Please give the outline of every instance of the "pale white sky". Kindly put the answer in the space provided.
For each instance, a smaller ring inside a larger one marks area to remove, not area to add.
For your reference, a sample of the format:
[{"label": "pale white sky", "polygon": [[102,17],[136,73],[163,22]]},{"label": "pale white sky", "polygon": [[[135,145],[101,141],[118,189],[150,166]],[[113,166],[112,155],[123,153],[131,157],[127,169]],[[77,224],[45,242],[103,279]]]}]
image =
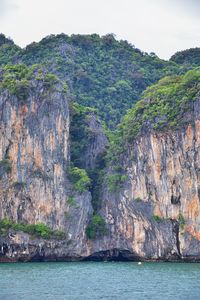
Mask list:
[{"label": "pale white sky", "polygon": [[13,39],[15,43],[23,47],[34,41],[38,41],[47,35],[51,34],[64,33],[68,34],[77,33],[83,34],[92,33],[97,33],[101,35],[108,33],[115,33],[117,39],[125,39],[142,50],[148,52],[155,52],[159,57],[167,59],[177,51],[193,47],[200,47],[200,0],[55,0],[0,0],[0,31]]}]

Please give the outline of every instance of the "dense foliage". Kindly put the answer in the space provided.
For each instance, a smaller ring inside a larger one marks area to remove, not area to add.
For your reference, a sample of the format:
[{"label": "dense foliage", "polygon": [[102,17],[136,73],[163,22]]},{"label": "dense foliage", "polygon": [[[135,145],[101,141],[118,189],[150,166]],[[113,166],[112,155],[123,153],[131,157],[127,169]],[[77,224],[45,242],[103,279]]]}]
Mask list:
[{"label": "dense foliage", "polygon": [[109,135],[110,141],[106,157],[107,163],[112,165],[112,169],[114,172],[108,179],[108,184],[112,191],[116,180],[120,179],[124,175],[122,166],[119,163],[120,159],[119,158],[127,149],[128,145],[133,142],[133,141],[141,131],[154,130],[160,131],[173,129],[178,129],[181,125],[183,126],[192,119],[184,116],[185,112],[189,113],[193,107],[193,103],[200,97],[200,67],[187,72],[183,75],[166,77],[162,79],[156,84],[150,87],[144,92],[142,97],[124,117],[115,133]]},{"label": "dense foliage", "polygon": [[23,64],[17,64],[15,65],[7,65],[0,70],[0,91],[5,89],[9,91],[10,95],[15,95],[18,99],[20,101],[24,102],[28,97],[31,91],[32,86],[31,85],[31,80],[33,80],[37,83],[41,83],[47,90],[51,90],[54,85],[59,82],[56,76],[45,71],[45,69],[38,65],[34,65],[30,68]]},{"label": "dense foliage", "polygon": [[69,178],[73,184],[74,190],[81,192],[87,191],[90,185],[90,181],[91,183],[89,176],[88,178],[87,172],[83,169],[81,169],[77,167],[70,167],[68,172],[69,174]]},{"label": "dense foliage", "polygon": [[127,177],[126,175],[122,175],[121,173],[117,173],[115,174],[110,174],[107,178],[108,187],[110,192],[119,192],[120,189],[124,182],[126,181]]},{"label": "dense foliage", "polygon": [[71,103],[70,110],[70,114],[71,118],[70,123],[70,142],[71,162],[72,160],[74,166],[76,167],[83,168],[85,167],[85,159],[84,154],[86,150],[91,138],[88,122],[90,115],[96,113],[94,109],[87,107],[82,106],[77,103]]},{"label": "dense foliage", "polygon": [[120,135],[126,140],[132,140],[140,131],[143,125],[147,124],[155,129],[160,130],[168,128],[176,128],[184,124],[185,121],[182,117],[185,112],[189,112],[192,108],[192,102],[196,100],[200,95],[200,68],[196,68],[196,69],[188,71],[185,75],[166,77],[162,79],[156,84],[150,87],[144,92],[141,100],[132,108],[124,118],[119,127]]},{"label": "dense foliage", "polygon": [[101,119],[105,121],[110,128],[115,128],[121,118],[133,105],[141,96],[142,92],[150,85],[166,75],[178,74],[182,73],[193,65],[200,65],[199,56],[199,48],[191,49],[177,53],[172,57],[170,61],[165,61],[158,58],[154,53],[148,54],[141,51],[126,41],[117,41],[113,34],[108,34],[102,37],[96,34],[88,35],[74,35],[68,36],[64,34],[47,36],[38,43],[29,44],[25,49],[21,49],[14,44],[12,40],[8,39],[2,34],[0,34],[0,66],[10,63],[17,63],[21,62],[27,65],[41,64],[47,68],[49,72],[56,75],[68,84],[76,101],[82,105],[96,108]]},{"label": "dense foliage", "polygon": [[32,43],[19,53],[17,51],[17,60],[29,65],[38,64],[44,65],[50,72],[55,74],[61,79],[68,83],[77,102],[82,105],[92,107],[98,109],[99,115],[107,124],[110,128],[114,128],[119,122],[121,118],[126,112],[138,99],[144,89],[165,75],[181,72],[181,68],[177,66],[173,61],[169,62],[159,59],[153,52],[149,55],[142,52],[126,41],[117,41],[112,34],[101,37],[97,34],[87,35],[76,35],[68,36],[64,34],[52,35],[45,38],[39,43]]},{"label": "dense foliage", "polygon": [[3,68],[3,72],[0,76],[1,81],[0,84],[0,89],[7,89],[10,93],[12,95],[16,95],[19,100],[24,100],[28,97],[29,93],[29,79],[32,73],[32,72],[27,66],[20,64],[22,65],[7,65],[7,66]]},{"label": "dense foliage", "polygon": [[16,63],[17,59],[17,55],[19,54],[21,50],[20,47],[16,46],[12,40],[5,37],[5,35],[1,34],[0,35],[0,66],[3,66],[7,64]]},{"label": "dense foliage", "polygon": [[96,239],[97,237],[101,237],[105,235],[107,232],[105,221],[100,215],[94,214],[89,225],[87,226],[86,231],[87,237],[91,239]]},{"label": "dense foliage", "polygon": [[65,236],[64,232],[57,230],[53,230],[51,229],[46,225],[42,223],[35,224],[31,224],[17,223],[9,219],[5,219],[7,218],[0,220],[0,235],[3,235],[7,233],[9,229],[11,229],[15,231],[21,231],[27,233],[36,237],[41,237],[45,239],[55,238],[56,239],[63,239]]},{"label": "dense foliage", "polygon": [[0,47],[6,44],[10,45],[14,45],[14,43],[11,39],[7,38],[4,34],[0,33]]},{"label": "dense foliage", "polygon": [[200,48],[193,48],[189,49],[175,53],[171,58],[170,60],[173,61],[178,64],[192,66],[190,65],[196,66],[200,66]]}]

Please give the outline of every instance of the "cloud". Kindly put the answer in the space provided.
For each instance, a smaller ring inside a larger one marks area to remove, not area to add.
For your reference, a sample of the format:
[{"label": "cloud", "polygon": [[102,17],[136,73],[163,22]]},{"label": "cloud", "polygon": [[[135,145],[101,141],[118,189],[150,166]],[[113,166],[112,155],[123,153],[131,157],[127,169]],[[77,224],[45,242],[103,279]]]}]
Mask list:
[{"label": "cloud", "polygon": [[0,16],[3,17],[7,15],[5,14],[9,14],[12,10],[17,8],[17,6],[15,2],[13,1],[15,0],[0,0]]},{"label": "cloud", "polygon": [[190,14],[191,16],[196,17],[200,17],[200,1],[198,0],[169,0],[169,2],[173,10],[173,6],[174,6],[179,9],[179,10],[184,12],[188,15]]},{"label": "cloud", "polygon": [[144,51],[150,52],[154,52],[159,56],[163,58],[169,58],[174,52],[193,47],[199,46],[200,24],[199,19],[195,16],[200,13],[200,0],[114,0],[56,0],[29,0],[0,0],[0,15],[1,31],[8,36],[11,36],[15,42],[23,47],[34,41],[38,41],[47,35],[59,33],[63,32],[67,34],[79,33],[82,34],[97,33],[101,35],[112,32],[115,33],[118,39],[125,39]]},{"label": "cloud", "polygon": [[200,4],[199,0],[179,0],[180,3],[182,3],[188,7],[189,7],[193,10],[196,10],[196,8],[200,8]]}]

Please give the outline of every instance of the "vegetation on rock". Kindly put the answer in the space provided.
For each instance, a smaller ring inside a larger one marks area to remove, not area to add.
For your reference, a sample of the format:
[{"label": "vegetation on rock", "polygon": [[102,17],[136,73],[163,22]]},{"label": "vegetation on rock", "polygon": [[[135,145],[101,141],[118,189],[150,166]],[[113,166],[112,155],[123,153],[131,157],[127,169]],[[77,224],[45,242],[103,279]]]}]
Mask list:
[{"label": "vegetation on rock", "polygon": [[72,181],[74,190],[78,191],[79,192],[83,192],[87,190],[88,190],[89,187],[91,182],[89,176],[88,178],[87,172],[83,169],[81,169],[77,167],[70,167],[68,172],[69,174],[69,179]]},{"label": "vegetation on rock", "polygon": [[13,187],[18,190],[20,190],[26,187],[26,183],[24,182],[15,181],[13,184]]},{"label": "vegetation on rock", "polygon": [[87,107],[82,106],[75,102],[73,102],[72,104],[71,102],[70,112],[71,116],[70,131],[70,143],[71,147],[70,148],[71,160],[73,163],[74,167],[84,168],[85,164],[84,158],[84,154],[86,150],[87,145],[90,143],[91,135],[90,137],[90,132],[88,124],[88,118],[89,118],[91,114],[95,114],[96,112],[94,109]]},{"label": "vegetation on rock", "polygon": [[184,216],[180,213],[179,213],[178,217],[178,221],[181,229],[184,229],[184,227],[186,223]]},{"label": "vegetation on rock", "polygon": [[200,66],[200,48],[190,48],[192,49],[183,50],[185,51],[180,51],[176,53],[172,56],[170,60],[175,62],[176,63],[181,65],[185,65],[189,67],[194,66]]},{"label": "vegetation on rock", "polygon": [[0,220],[0,235],[2,235],[6,234],[9,229],[13,229],[15,231],[21,231],[29,234],[36,237],[40,237],[46,239],[54,238],[57,239],[62,239],[65,237],[65,233],[59,230],[53,230],[46,225],[42,223],[35,224],[31,224],[17,223],[9,219],[5,218],[5,219]]},{"label": "vegetation on rock", "polygon": [[107,177],[107,181],[109,190],[111,192],[119,192],[120,189],[125,181],[126,181],[127,177],[126,175],[122,175],[119,173],[115,174],[112,174]]},{"label": "vegetation on rock", "polygon": [[[24,103],[35,87],[41,84],[43,90],[52,92],[52,87],[62,80],[66,91],[69,86],[71,99],[77,102],[70,101],[70,155],[71,161],[68,170],[68,177],[73,184],[74,191],[71,193],[90,191],[92,195],[92,202],[94,213],[86,230],[87,237],[91,239],[101,237],[107,233],[106,222],[99,214],[101,203],[101,187],[103,182],[107,181],[109,193],[118,192],[127,179],[122,163],[119,157],[124,154],[128,147],[144,129],[158,131],[169,129],[175,129],[189,121],[182,116],[191,111],[193,103],[200,95],[200,68],[193,68],[200,65],[199,48],[186,50],[175,54],[170,61],[161,60],[154,54],[144,53],[126,41],[117,41],[112,34],[101,37],[97,34],[89,35],[75,35],[69,36],[62,34],[56,36],[52,35],[45,38],[40,43],[33,43],[22,50],[0,33],[0,87],[0,91],[6,91],[17,98],[20,103]],[[100,155],[97,159],[95,169],[85,169],[84,154],[93,137],[87,121],[94,114],[98,114],[105,123],[106,132],[110,143],[108,152]],[[32,235],[47,239],[53,237],[63,237],[63,233],[54,231],[44,224],[19,224],[4,218],[0,223],[0,233],[3,234],[10,229],[26,232]],[[0,178],[11,171],[10,160],[6,159],[0,162]],[[47,175],[38,169],[33,172],[34,176],[47,180]],[[25,186],[24,182],[13,182],[13,188],[22,190]],[[67,198],[68,206],[76,206],[74,195]],[[184,217],[180,215],[178,219],[180,226],[184,226]],[[159,216],[153,215],[152,219],[158,222],[162,220]],[[105,168],[109,166],[109,175],[105,176]],[[69,219],[68,211],[64,216]],[[136,197],[135,201],[142,201]],[[117,128],[116,132],[110,131]]]},{"label": "vegetation on rock", "polygon": [[77,209],[78,206],[76,200],[74,196],[69,196],[67,200],[67,204],[70,206],[76,207]]},{"label": "vegetation on rock", "polygon": [[2,178],[4,174],[11,172],[12,167],[11,162],[9,159],[3,159],[5,160],[1,160],[0,163],[0,179]]},{"label": "vegetation on rock", "polygon": [[[124,118],[121,124],[120,123],[118,133],[121,139],[121,144],[125,141],[132,141],[138,134],[145,125],[156,130],[176,129],[185,123],[183,117],[184,113],[191,111],[193,102],[200,96],[200,68],[196,68],[196,69],[188,71],[185,75],[166,77],[162,79],[156,84],[148,88],[143,94],[142,98],[128,113]],[[117,142],[119,146],[119,137]]]},{"label": "vegetation on rock", "polygon": [[15,63],[17,56],[20,52],[21,51],[20,47],[16,46],[12,40],[8,38],[4,37],[6,36],[2,34],[0,34],[0,66],[5,66],[6,64],[10,64]]},{"label": "vegetation on rock", "polygon": [[161,217],[157,215],[153,215],[152,217],[154,221],[158,222],[162,221],[162,218]]},{"label": "vegetation on rock", "polygon": [[106,123],[110,128],[115,128],[126,111],[131,108],[141,95],[145,88],[166,75],[181,73],[183,68],[172,61],[165,61],[158,58],[155,54],[151,53],[150,55],[141,51],[126,41],[117,41],[113,35],[109,34],[102,37],[96,34],[88,35],[74,35],[68,36],[64,34],[59,35],[51,35],[43,39],[38,43],[32,43],[19,53],[17,51],[17,60],[22,62],[29,66],[35,64],[42,64],[46,68],[68,84],[71,88],[72,93],[79,104],[91,107],[98,109],[99,115]]},{"label": "vegetation on rock", "polygon": [[97,237],[101,237],[105,235],[107,232],[105,220],[99,215],[95,214],[92,217],[90,224],[87,226],[86,231],[87,237],[91,239],[96,239]]},{"label": "vegetation on rock", "polygon": [[15,65],[8,65],[4,66],[2,70],[0,70],[0,91],[7,90],[12,95],[16,96],[19,101],[24,102],[28,97],[32,89],[33,91],[32,81],[35,81],[35,83],[42,83],[45,88],[51,90],[54,85],[59,81],[56,76],[45,71],[45,69],[38,65],[35,65],[30,68],[23,64],[17,64]]}]

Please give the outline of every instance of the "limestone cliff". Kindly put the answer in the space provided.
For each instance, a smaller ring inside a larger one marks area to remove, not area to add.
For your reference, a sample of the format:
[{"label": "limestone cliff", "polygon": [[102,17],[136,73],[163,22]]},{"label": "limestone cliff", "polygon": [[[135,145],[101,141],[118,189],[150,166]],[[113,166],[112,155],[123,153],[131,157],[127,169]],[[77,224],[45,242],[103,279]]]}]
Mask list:
[{"label": "limestone cliff", "polygon": [[[0,73],[1,84],[0,109],[0,222],[5,219],[3,231],[0,226],[0,261],[69,260],[94,259],[139,260],[200,260],[200,179],[199,175],[200,165],[200,103],[198,74],[179,77],[165,80],[149,90],[135,108],[126,117],[120,128],[120,137],[110,142],[111,154],[106,156],[111,160],[105,168],[103,162],[97,178],[98,159],[106,150],[108,141],[95,114],[89,112],[84,118],[85,111],[78,107],[77,119],[70,118],[71,112],[69,108],[70,96],[63,85],[57,78],[34,66],[29,72],[25,66],[10,68]],[[79,169],[78,164],[94,176],[93,186],[86,190],[80,185],[74,185],[69,176],[70,172],[76,177],[79,171],[84,176],[83,181],[87,178],[85,170]],[[29,225],[46,224],[53,235],[31,234]],[[72,140],[79,134],[80,140]],[[83,143],[87,132],[87,143]],[[94,188],[98,184],[98,193]],[[63,233],[58,235],[57,229]],[[85,122],[83,127],[81,122]]]},{"label": "limestone cliff", "polygon": [[92,252],[94,257],[100,256],[109,258],[113,256],[130,259],[140,258],[141,259],[165,259],[163,260],[184,259],[199,260],[200,256],[200,178],[199,172],[200,168],[200,99],[193,105],[193,122],[175,132],[171,131],[160,133],[153,131],[146,132],[145,135],[141,135],[129,148],[124,160],[124,167],[127,172],[128,178],[119,192],[110,192],[108,186],[104,189],[102,210],[102,214],[109,225],[109,234],[104,239],[95,242]]},{"label": "limestone cliff", "polygon": [[[120,257],[126,259],[158,259],[171,260],[178,259],[199,260],[200,254],[200,154],[200,78],[199,69],[189,72],[183,76],[163,79],[156,85],[148,89],[144,94],[143,98],[128,114],[122,123],[116,145],[111,150],[115,149],[118,154],[111,164],[107,173],[108,179],[105,183],[102,196],[103,202],[101,212],[109,226],[109,234],[103,240],[94,242],[93,257]],[[116,171],[117,162],[121,162],[121,173]],[[115,185],[113,190],[113,181]]]},{"label": "limestone cliff", "polygon": [[[74,257],[85,251],[86,245],[85,229],[92,210],[89,191],[80,194],[74,191],[67,177],[67,168],[69,164],[69,105],[68,100],[69,96],[60,82],[40,69],[33,69],[28,79],[24,77],[28,70],[23,66],[9,70],[2,74],[2,80],[4,87],[0,97],[0,219],[10,219],[16,223],[32,224],[43,223],[47,225],[53,230],[62,230],[65,234],[65,240],[48,242],[42,239],[36,241],[27,234],[10,231],[9,235],[1,238],[2,245],[1,252],[2,257],[6,256],[8,259],[15,260],[22,257],[31,259],[35,256],[42,255],[46,246],[46,256],[67,256],[69,251],[74,251]],[[6,81],[8,75],[14,78],[15,82]],[[13,94],[11,82],[16,90]],[[73,192],[73,201],[69,201]],[[22,95],[26,91],[25,97]]]}]

